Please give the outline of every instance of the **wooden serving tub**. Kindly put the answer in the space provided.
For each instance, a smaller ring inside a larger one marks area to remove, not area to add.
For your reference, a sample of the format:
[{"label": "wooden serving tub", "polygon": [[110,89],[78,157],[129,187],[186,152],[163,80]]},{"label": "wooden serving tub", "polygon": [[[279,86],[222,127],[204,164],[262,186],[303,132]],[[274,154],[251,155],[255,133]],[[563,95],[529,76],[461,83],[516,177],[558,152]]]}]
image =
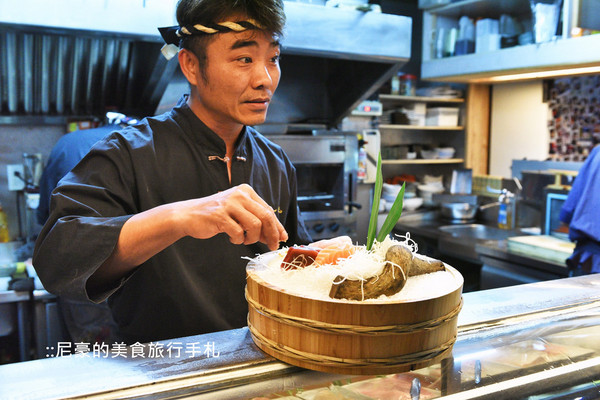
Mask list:
[{"label": "wooden serving tub", "polygon": [[462,305],[463,277],[457,270],[447,265],[447,269],[456,281],[456,288],[443,296],[411,301],[395,302],[364,302],[316,299],[289,293],[264,281],[257,273],[265,265],[251,260],[247,267],[246,297],[249,305],[248,326],[255,344],[266,353],[282,361],[301,367],[331,373],[358,375],[363,374],[374,375],[409,371],[433,364],[450,355],[457,333],[457,317]]}]

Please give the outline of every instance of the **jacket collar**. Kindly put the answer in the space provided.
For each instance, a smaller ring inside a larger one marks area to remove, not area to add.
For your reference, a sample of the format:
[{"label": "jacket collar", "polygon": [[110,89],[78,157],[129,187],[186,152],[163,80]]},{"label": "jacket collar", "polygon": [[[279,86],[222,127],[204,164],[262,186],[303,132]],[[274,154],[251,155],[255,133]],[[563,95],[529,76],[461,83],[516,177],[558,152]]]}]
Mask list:
[{"label": "jacket collar", "polygon": [[[223,158],[226,153],[226,146],[224,140],[208,127],[196,115],[191,109],[187,103],[189,95],[186,94],[181,97],[179,101],[172,111],[173,117],[181,122],[182,118],[177,118],[178,114],[182,116],[192,135],[194,140],[205,150],[207,154]],[[234,157],[241,161],[245,161],[247,157],[247,144],[248,128],[244,125],[236,141],[234,153]]]}]

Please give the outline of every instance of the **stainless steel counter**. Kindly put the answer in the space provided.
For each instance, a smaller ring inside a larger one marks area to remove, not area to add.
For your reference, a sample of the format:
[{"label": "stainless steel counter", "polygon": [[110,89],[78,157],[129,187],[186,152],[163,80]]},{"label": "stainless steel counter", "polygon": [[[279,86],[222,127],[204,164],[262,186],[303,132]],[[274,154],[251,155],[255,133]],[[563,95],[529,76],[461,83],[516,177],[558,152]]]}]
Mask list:
[{"label": "stainless steel counter", "polygon": [[465,275],[465,291],[487,289],[491,288],[563,278],[570,275],[565,263],[561,264],[544,258],[515,252],[508,248],[508,238],[514,236],[522,236],[527,234],[520,229],[510,230],[502,230],[490,225],[483,223],[447,225],[435,211],[422,214],[417,213],[413,216],[402,217],[393,231],[398,234],[409,232],[419,245],[419,251],[430,256],[444,260],[458,269]]},{"label": "stainless steel counter", "polygon": [[[476,245],[487,241],[491,243],[499,242],[511,236],[517,236],[523,234],[518,230],[501,230],[482,222],[475,222],[467,224],[453,224],[442,219],[438,210],[434,210],[424,213],[416,213],[401,217],[394,229],[394,233],[403,234],[408,233],[434,241],[439,251],[446,254],[454,256],[473,262],[478,262],[478,255],[476,251]],[[466,232],[468,235],[464,236],[460,229],[466,227],[472,227],[487,228],[491,234],[475,235],[476,231]],[[449,231],[448,228],[457,230],[455,232]]]},{"label": "stainless steel counter", "polygon": [[[56,349],[49,351],[47,359],[0,366],[0,399],[124,398],[165,398],[184,397],[225,399],[232,398],[245,398],[288,390],[308,385],[326,385],[345,377],[305,370],[279,362],[261,352],[253,343],[246,328],[129,347],[124,351],[119,345],[109,349],[97,348],[89,353],[55,357]],[[600,275],[585,276],[464,294],[464,307],[459,316],[459,334],[454,353],[455,361],[479,346],[479,341],[491,336],[493,332],[517,330],[522,337],[528,337],[528,333],[552,321],[571,319],[580,314],[592,312],[600,316]]]},{"label": "stainless steel counter", "polygon": [[[29,292],[24,291],[4,290],[0,290],[0,304],[18,302],[28,301],[31,297]],[[51,299],[56,297],[45,290],[33,290],[32,295],[35,300]]]}]

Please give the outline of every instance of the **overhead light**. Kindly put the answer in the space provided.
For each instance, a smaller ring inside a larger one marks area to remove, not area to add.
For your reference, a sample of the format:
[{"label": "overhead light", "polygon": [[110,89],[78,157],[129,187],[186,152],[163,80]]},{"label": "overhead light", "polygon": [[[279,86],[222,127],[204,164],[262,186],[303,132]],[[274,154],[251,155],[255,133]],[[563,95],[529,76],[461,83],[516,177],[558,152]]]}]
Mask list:
[{"label": "overhead light", "polygon": [[533,72],[529,72],[506,75],[496,76],[472,80],[472,82],[477,83],[490,82],[488,83],[499,82],[516,81],[520,80],[537,79],[565,76],[600,73],[600,66],[593,66],[591,67],[582,67],[552,70]]}]

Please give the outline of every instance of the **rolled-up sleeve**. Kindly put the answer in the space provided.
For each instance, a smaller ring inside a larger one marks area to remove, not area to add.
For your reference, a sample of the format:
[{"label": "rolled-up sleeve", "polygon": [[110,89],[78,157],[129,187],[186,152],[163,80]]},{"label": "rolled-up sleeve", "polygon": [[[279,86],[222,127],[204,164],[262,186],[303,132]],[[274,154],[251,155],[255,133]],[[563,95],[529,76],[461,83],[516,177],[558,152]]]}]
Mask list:
[{"label": "rolled-up sleeve", "polygon": [[116,245],[123,225],[137,210],[134,192],[135,180],[131,172],[131,167],[127,149],[119,143],[119,137],[115,136],[97,144],[83,160],[60,181],[51,198],[51,210],[50,215],[37,240],[33,258],[33,264],[45,288],[52,293],[71,299],[101,302],[122,285],[124,280],[116,282],[103,293],[88,293],[86,289],[87,280],[106,260],[112,253]]}]

